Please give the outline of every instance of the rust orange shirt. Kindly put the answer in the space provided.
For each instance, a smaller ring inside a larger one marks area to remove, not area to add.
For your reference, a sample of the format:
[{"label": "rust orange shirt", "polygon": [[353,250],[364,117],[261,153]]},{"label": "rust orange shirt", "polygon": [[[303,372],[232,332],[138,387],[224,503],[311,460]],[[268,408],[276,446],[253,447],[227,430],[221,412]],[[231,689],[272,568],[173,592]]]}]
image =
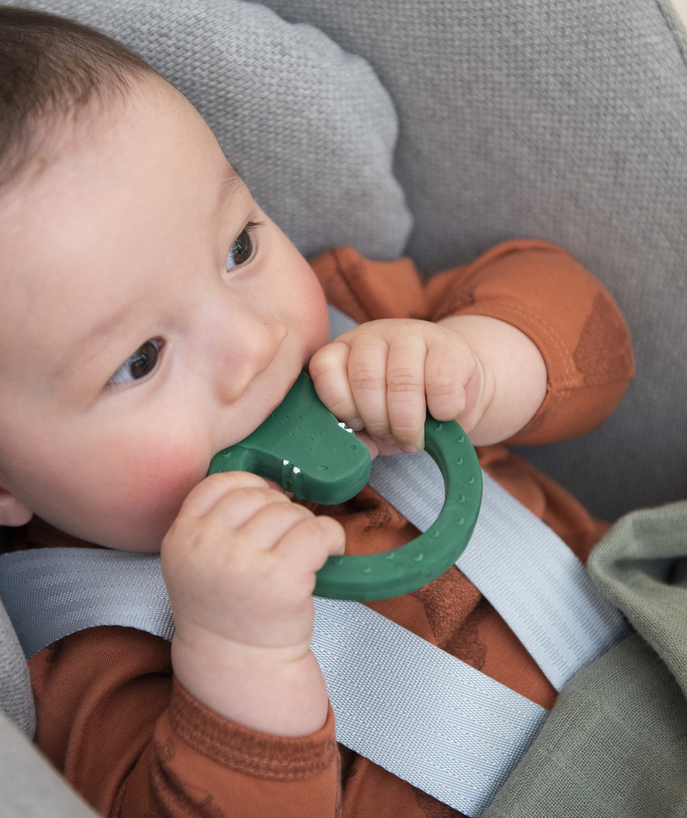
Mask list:
[{"label": "rust orange shirt", "polygon": [[[38,713],[37,744],[80,793],[104,815],[138,818],[204,816],[215,818],[446,818],[460,814],[336,743],[333,713],[319,733],[302,738],[284,738],[258,733],[220,717],[190,696],[174,679],[168,642],[149,634],[121,627],[101,627],[67,636],[29,660]],[[510,322],[534,340],[547,362],[548,386],[545,400],[533,420],[509,442],[542,443],[588,432],[612,412],[634,372],[628,330],[617,306],[601,285],[563,250],[539,241],[514,241],[498,246],[472,263],[423,280],[409,259],[373,263],[347,247],[321,254],[312,263],[329,300],[359,322],[382,317],[414,317],[433,321],[459,313],[484,314]],[[397,599],[369,603],[370,607],[539,704],[550,708],[556,693],[496,611],[455,567],[427,586]],[[492,477],[557,532],[583,561],[607,526],[593,519],[573,497],[503,445],[479,448],[480,462]],[[348,553],[368,553],[391,549],[417,536],[416,530],[369,487],[344,505],[311,508],[338,518],[346,530]],[[14,548],[82,544],[35,519],[16,535]]]}]

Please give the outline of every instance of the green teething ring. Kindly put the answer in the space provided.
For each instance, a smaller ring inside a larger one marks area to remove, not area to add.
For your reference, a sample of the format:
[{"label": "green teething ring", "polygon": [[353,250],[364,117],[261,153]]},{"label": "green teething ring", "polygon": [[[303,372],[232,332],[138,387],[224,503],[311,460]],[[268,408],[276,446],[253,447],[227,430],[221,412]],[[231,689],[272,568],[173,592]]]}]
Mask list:
[{"label": "green teething ring", "polygon": [[[325,597],[369,601],[395,597],[426,585],[450,568],[467,546],[478,516],[482,490],[481,470],[473,447],[456,421],[438,422],[428,415],[425,427],[425,448],[440,468],[446,491],[444,506],[434,524],[416,539],[392,551],[366,556],[331,557],[318,573],[314,594]],[[249,471],[273,480],[300,499],[327,504],[343,503],[361,490],[370,478],[371,462],[367,448],[319,402],[310,377],[302,373],[282,403],[260,427],[239,443],[218,453],[211,462],[209,473],[236,470]]]}]

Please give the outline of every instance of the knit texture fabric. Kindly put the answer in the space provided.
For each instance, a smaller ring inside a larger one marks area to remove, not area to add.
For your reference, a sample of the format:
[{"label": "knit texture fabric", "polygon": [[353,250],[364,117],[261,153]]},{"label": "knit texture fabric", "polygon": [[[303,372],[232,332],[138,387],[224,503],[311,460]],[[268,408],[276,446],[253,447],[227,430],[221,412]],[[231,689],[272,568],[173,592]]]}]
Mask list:
[{"label": "knit texture fabric", "polygon": [[684,428],[684,406],[687,401],[687,334],[684,330],[687,179],[687,35],[668,0],[460,0],[353,0],[344,3],[321,0],[264,0],[286,20],[313,23],[344,48],[368,59],[392,97],[401,125],[394,171],[405,190],[416,224],[406,252],[428,273],[468,260],[504,239],[531,236],[563,246],[612,291],[628,319],[637,357],[638,379],[618,411],[600,430],[582,442],[560,443],[525,454],[567,487],[596,515],[611,520],[632,509],[682,499],[686,488],[687,447],[675,445],[675,431]]},{"label": "knit texture fabric", "polygon": [[66,782],[62,776],[50,765],[25,735],[19,732],[13,724],[0,713],[0,788],[2,795],[0,813],[7,818],[99,818]]},{"label": "knit texture fabric", "polygon": [[1,601],[0,603],[0,710],[22,731],[32,738],[35,730],[35,713],[28,668],[24,655],[11,622]]}]

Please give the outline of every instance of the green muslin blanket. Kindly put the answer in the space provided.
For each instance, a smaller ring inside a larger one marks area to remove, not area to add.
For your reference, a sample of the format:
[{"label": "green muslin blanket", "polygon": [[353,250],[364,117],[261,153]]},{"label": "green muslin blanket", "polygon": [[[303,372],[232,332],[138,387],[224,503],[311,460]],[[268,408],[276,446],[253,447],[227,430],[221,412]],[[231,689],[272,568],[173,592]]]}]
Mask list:
[{"label": "green muslin blanket", "polygon": [[621,519],[591,553],[589,571],[607,598],[626,615],[635,633],[576,675],[563,691],[537,739],[482,818],[672,818],[687,815],[687,501],[658,508],[634,512]]}]

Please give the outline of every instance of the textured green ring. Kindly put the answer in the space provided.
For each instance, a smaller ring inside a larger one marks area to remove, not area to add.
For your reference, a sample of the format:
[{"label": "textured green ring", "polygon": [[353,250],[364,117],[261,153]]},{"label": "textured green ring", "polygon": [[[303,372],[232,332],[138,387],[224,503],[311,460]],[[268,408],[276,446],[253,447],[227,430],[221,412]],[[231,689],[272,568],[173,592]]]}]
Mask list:
[{"label": "textured green ring", "polygon": [[428,530],[410,542],[393,550],[372,555],[332,557],[318,573],[314,594],[325,597],[369,601],[396,597],[420,588],[440,576],[452,566],[467,547],[476,523],[481,502],[482,488],[481,469],[474,449],[459,425],[454,421],[442,423],[428,416],[425,426],[425,449],[438,465],[443,478],[446,492],[444,504],[438,517]]},{"label": "textured green ring", "polygon": [[[314,594],[325,597],[369,601],[399,596],[426,585],[450,568],[467,546],[478,517],[482,490],[481,470],[475,451],[467,437],[455,421],[441,423],[428,416],[425,425],[425,447],[440,469],[445,485],[446,496],[441,512],[432,526],[413,541],[392,551],[372,555],[331,557],[318,573]],[[319,402],[310,377],[302,373],[282,403],[261,426],[241,442],[218,453],[211,462],[209,473],[238,470],[254,472],[275,481],[298,498],[318,503],[333,504],[344,502],[359,492],[369,481],[371,465],[368,449]]]}]

